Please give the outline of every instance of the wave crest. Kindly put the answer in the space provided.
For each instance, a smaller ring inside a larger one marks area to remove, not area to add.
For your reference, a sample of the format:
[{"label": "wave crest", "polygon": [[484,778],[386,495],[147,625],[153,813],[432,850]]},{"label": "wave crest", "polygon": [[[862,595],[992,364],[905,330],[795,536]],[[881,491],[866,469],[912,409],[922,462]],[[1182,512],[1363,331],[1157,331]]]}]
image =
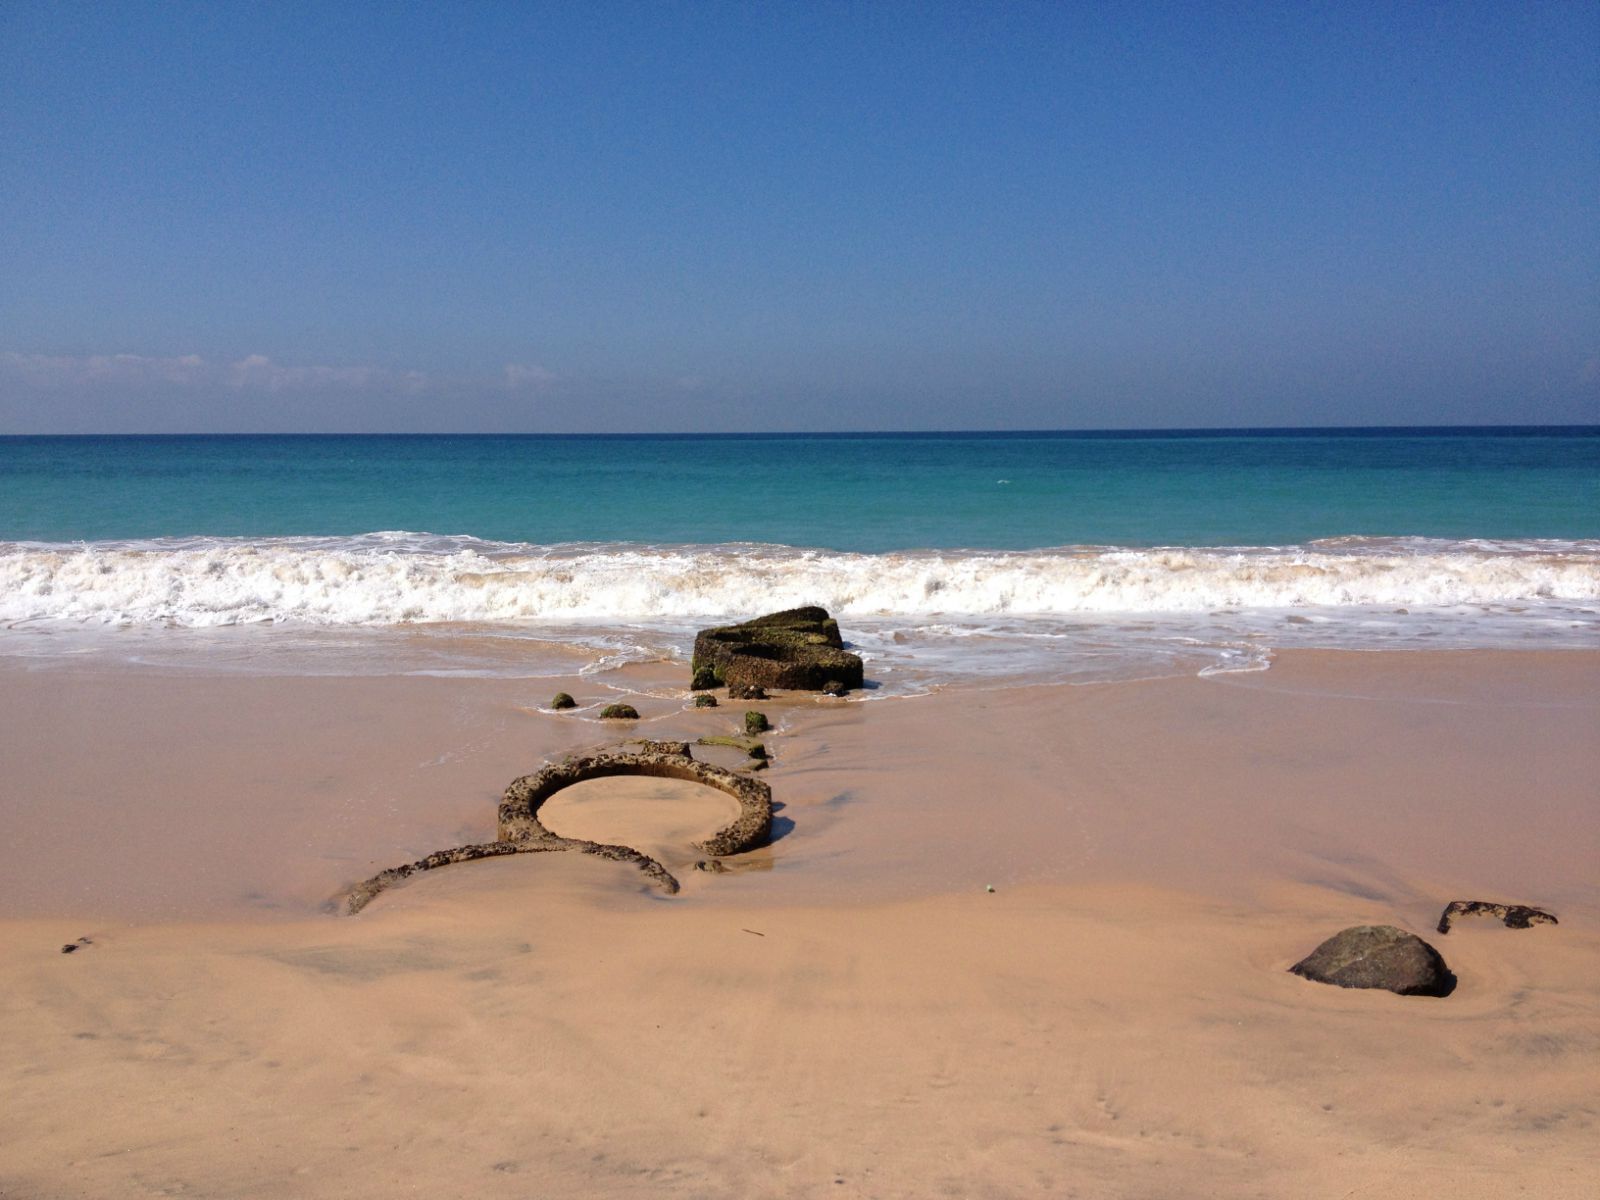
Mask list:
[{"label": "wave crest", "polygon": [[1449,542],[1425,539],[1342,538],[1295,547],[1195,548],[1066,547],[1026,552],[944,551],[855,554],[759,545],[675,546],[572,545],[545,547],[416,534],[384,533],[352,538],[200,539],[78,544],[0,543],[0,619],[10,623],[57,619],[109,624],[158,624],[199,627],[270,621],[369,626],[425,622],[625,621],[717,616],[819,602],[842,617],[962,615],[1173,614],[1260,608],[1426,607],[1600,601],[1600,542]]}]

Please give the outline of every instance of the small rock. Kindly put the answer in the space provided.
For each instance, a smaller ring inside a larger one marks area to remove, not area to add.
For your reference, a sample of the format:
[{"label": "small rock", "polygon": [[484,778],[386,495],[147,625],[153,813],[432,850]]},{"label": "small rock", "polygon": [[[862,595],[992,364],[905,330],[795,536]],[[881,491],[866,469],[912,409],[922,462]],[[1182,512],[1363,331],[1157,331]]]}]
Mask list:
[{"label": "small rock", "polygon": [[830,680],[824,684],[820,690],[824,694],[837,697],[841,697],[845,695],[849,689],[844,683],[836,680]]},{"label": "small rock", "polygon": [[702,694],[694,696],[694,707],[699,708],[711,708],[718,707],[718,702],[715,696],[707,694]]},{"label": "small rock", "polygon": [[760,760],[766,760],[768,757],[768,753],[763,743],[756,742],[748,747],[747,753],[750,758]]},{"label": "small rock", "polygon": [[694,865],[694,870],[711,873],[727,873],[728,869],[720,860],[712,859],[697,861]]},{"label": "small rock", "polygon": [[699,691],[705,691],[716,688],[719,684],[714,670],[710,667],[702,666],[694,671],[690,690]]},{"label": "small rock", "polygon": [[68,954],[73,953],[85,946],[92,945],[92,940],[87,937],[80,937],[76,941],[62,945],[60,952],[64,954]]},{"label": "small rock", "polygon": [[562,710],[574,708],[578,705],[570,694],[563,692],[559,692],[550,701],[549,708],[553,710]]},{"label": "small rock", "polygon": [[991,884],[986,886],[986,893],[994,894],[996,890],[993,884]]},{"label": "small rock", "polygon": [[770,730],[771,726],[765,714],[759,711],[752,710],[745,713],[745,729],[747,734],[756,735]]},{"label": "small rock", "polygon": [[762,686],[750,684],[735,684],[728,687],[728,694],[730,699],[751,701],[768,699],[768,694]]},{"label": "small rock", "polygon": [[1437,926],[1437,933],[1448,934],[1455,918],[1461,916],[1489,916],[1500,920],[1509,929],[1526,929],[1535,924],[1558,924],[1557,916],[1547,911],[1533,906],[1493,902],[1456,900],[1449,903],[1444,910]]},{"label": "small rock", "polygon": [[635,720],[639,718],[638,712],[631,705],[619,703],[609,705],[603,708],[599,714],[601,719],[624,719]]},{"label": "small rock", "polygon": [[1291,972],[1309,980],[1349,988],[1383,989],[1402,995],[1445,997],[1454,990],[1457,980],[1436,950],[1418,937],[1392,926],[1359,926],[1345,929],[1319,945],[1311,954],[1290,968]]}]

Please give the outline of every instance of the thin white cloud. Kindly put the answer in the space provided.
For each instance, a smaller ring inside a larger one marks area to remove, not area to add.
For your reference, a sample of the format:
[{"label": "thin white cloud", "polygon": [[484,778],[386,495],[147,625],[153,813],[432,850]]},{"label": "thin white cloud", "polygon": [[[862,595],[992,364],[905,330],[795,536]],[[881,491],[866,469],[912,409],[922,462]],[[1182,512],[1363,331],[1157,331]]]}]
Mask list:
[{"label": "thin white cloud", "polygon": [[390,392],[416,393],[426,389],[430,379],[424,372],[392,370],[373,366],[282,365],[263,355],[250,355],[232,363],[210,362],[197,355],[163,357],[126,354],[82,356],[56,356],[0,351],[0,379],[8,378],[43,391],[108,386],[133,387],[156,385],[191,387],[227,387],[238,391],[274,393],[307,391]]},{"label": "thin white cloud", "polygon": [[508,363],[504,367],[503,374],[506,388],[515,390],[540,388],[554,382],[557,378],[556,374],[537,364]]}]

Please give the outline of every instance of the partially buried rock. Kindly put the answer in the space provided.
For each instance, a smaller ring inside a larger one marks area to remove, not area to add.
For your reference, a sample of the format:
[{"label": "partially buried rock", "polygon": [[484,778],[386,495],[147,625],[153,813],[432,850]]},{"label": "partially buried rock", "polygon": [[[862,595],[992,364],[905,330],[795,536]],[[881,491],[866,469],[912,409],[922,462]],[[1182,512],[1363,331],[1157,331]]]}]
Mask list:
[{"label": "partially buried rock", "polygon": [[718,707],[718,700],[713,696],[705,694],[694,696],[694,707],[699,708],[709,708]]},{"label": "partially buried rock", "polygon": [[741,685],[790,690],[818,691],[833,683],[845,689],[862,687],[863,665],[860,657],[845,650],[837,625],[824,608],[809,606],[768,614],[739,624],[699,631],[695,640],[692,665],[697,687],[704,671],[710,670],[717,682],[732,689]]},{"label": "partially buried rock", "polygon": [[1449,903],[1444,910],[1437,927],[1437,933],[1448,934],[1455,919],[1461,916],[1488,916],[1501,921],[1509,929],[1527,929],[1536,924],[1559,924],[1555,915],[1543,909],[1528,905],[1493,902],[1456,900]]},{"label": "partially buried rock", "polygon": [[551,699],[549,707],[553,710],[564,710],[577,707],[576,702],[570,694],[563,692],[559,692]]},{"label": "partially buried rock", "polygon": [[728,693],[730,699],[750,701],[768,700],[768,695],[764,688],[758,685],[744,684],[734,684],[729,686]]},{"label": "partially buried rock", "polygon": [[1294,973],[1309,980],[1349,988],[1382,989],[1402,995],[1445,997],[1454,990],[1457,980],[1436,950],[1418,937],[1392,926],[1359,926],[1343,930],[1318,946],[1310,955],[1289,969]]},{"label": "partially buried rock", "polygon": [[771,727],[767,717],[762,712],[753,710],[745,712],[745,728],[747,734],[756,735],[768,731]]},{"label": "partially buried rock", "polygon": [[635,720],[639,718],[638,712],[631,705],[618,703],[609,705],[603,708],[599,715],[601,719],[624,719]]}]

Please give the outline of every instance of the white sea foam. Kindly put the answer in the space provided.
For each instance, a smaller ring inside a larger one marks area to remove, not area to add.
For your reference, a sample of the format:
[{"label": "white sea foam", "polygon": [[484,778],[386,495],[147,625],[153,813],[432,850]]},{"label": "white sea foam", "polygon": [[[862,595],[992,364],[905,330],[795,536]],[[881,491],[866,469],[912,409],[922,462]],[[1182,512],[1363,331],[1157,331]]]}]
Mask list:
[{"label": "white sea foam", "polygon": [[1534,605],[1585,612],[1600,604],[1600,542],[1497,542],[1346,538],[1293,547],[1144,549],[1072,547],[1020,552],[938,551],[854,554],[760,545],[678,546],[572,545],[545,547],[392,532],[351,538],[199,539],[69,545],[0,542],[0,621],[203,627],[268,622],[337,626],[383,626],[434,622],[584,624],[711,617],[811,603],[823,604],[841,618],[1204,614],[1218,611]]}]

